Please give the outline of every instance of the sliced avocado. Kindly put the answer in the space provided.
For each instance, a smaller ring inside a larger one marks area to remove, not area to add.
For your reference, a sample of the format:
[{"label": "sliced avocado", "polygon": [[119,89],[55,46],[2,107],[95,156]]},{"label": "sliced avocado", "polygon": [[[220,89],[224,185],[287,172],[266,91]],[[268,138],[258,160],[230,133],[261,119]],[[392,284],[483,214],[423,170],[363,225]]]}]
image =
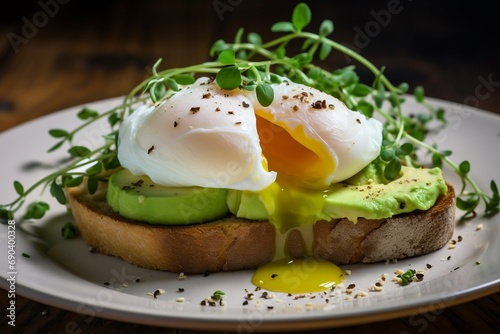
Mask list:
[{"label": "sliced avocado", "polygon": [[110,176],[108,187],[107,198],[108,203],[112,209],[124,217],[154,224],[176,225],[200,223],[218,219],[228,214],[229,210],[226,203],[227,189],[204,188],[198,187],[167,187],[156,184],[149,177],[142,175],[138,176],[131,174],[128,170],[124,169]]},{"label": "sliced avocado", "polygon": [[364,185],[352,185],[345,183],[334,184],[331,188],[331,192],[326,199],[324,205],[324,212],[332,218],[347,218],[353,222],[356,222],[358,217],[363,217],[369,219],[379,219],[388,218],[398,214],[411,212],[415,210],[427,210],[433,206],[439,196],[447,193],[447,187],[440,168],[425,169],[413,168],[403,166],[400,178],[386,184],[369,183]]},{"label": "sliced avocado", "polygon": [[[355,223],[360,216],[369,219],[377,219],[388,218],[398,214],[410,212],[417,210],[427,210],[433,206],[439,196],[446,194],[447,187],[440,168],[425,169],[407,167],[403,166],[400,178],[391,182],[385,181],[381,175],[379,166],[372,164],[356,175],[344,182],[331,185],[326,192],[309,193],[293,192],[293,190],[281,195],[282,204],[274,217],[281,224],[279,228],[289,228],[291,223],[296,223],[298,217],[309,217],[301,220],[314,222],[321,219],[347,218]],[[257,193],[243,191],[231,190],[228,194],[228,205],[232,213],[236,216],[255,220],[262,220],[269,219],[263,197]],[[295,218],[286,217],[288,213],[295,214]],[[317,212],[317,218],[309,214]]]},{"label": "sliced avocado", "polygon": [[258,192],[245,191],[235,190],[228,190],[227,203],[230,210],[234,215],[238,217],[242,217],[253,220],[267,220],[269,215],[261,198]]}]

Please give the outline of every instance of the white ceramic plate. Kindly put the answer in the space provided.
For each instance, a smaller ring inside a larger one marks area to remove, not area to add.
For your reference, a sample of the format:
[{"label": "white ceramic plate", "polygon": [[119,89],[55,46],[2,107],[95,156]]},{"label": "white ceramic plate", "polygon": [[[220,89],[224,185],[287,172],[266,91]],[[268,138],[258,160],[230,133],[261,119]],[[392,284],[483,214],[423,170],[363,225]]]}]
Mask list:
[{"label": "white ceramic plate", "polygon": [[[178,280],[178,274],[147,270],[130,265],[118,259],[89,252],[89,248],[81,239],[63,240],[59,233],[63,223],[72,220],[65,210],[46,194],[41,197],[53,206],[46,218],[36,222],[17,222],[15,239],[16,253],[16,293],[37,301],[79,313],[90,321],[96,317],[156,326],[192,329],[232,330],[245,332],[310,329],[366,323],[404,316],[412,317],[417,329],[429,321],[418,313],[475,299],[500,290],[500,215],[490,219],[480,217],[468,222],[458,224],[453,239],[463,238],[453,249],[444,248],[431,254],[394,263],[344,266],[344,270],[352,270],[342,288],[337,288],[334,292],[309,294],[301,297],[276,294],[270,299],[261,298],[261,292],[255,292],[250,280],[252,271],[203,275],[190,275],[184,280]],[[16,197],[12,186],[14,180],[20,180],[26,187],[47,173],[65,157],[64,150],[47,155],[46,150],[56,142],[47,133],[48,129],[57,128],[71,129],[80,122],[75,115],[81,106],[44,116],[0,134],[1,177],[0,184],[0,203],[6,203]],[[483,111],[441,101],[431,100],[434,105],[443,106],[448,112],[449,126],[434,138],[441,148],[454,150],[452,157],[457,163],[468,158],[472,164],[472,175],[480,187],[488,190],[490,179],[500,180],[500,117]],[[395,269],[424,269],[424,280],[404,286],[391,282]],[[1,224],[0,229],[0,275],[4,278],[10,277],[7,261],[7,225]],[[106,122],[101,122],[75,139],[76,144],[95,145],[106,128]],[[226,293],[224,306],[201,306],[200,302],[216,290],[222,290]],[[120,103],[118,98],[89,104],[94,109],[105,110]],[[369,291],[370,286],[379,280],[382,274],[389,275],[382,291]],[[458,187],[460,183],[455,175],[445,170],[448,180]],[[165,289],[166,293],[155,298],[147,294],[158,289]],[[415,112],[419,107],[409,102],[404,110]],[[356,284],[352,295],[345,294],[348,284]],[[2,279],[0,284],[5,290],[11,288],[6,280]],[[245,305],[247,294],[253,292],[255,297]],[[427,264],[433,265],[431,269],[426,269]],[[183,296],[183,303],[176,300]],[[484,227],[477,231],[479,223]],[[29,254],[29,258],[20,255]]]}]

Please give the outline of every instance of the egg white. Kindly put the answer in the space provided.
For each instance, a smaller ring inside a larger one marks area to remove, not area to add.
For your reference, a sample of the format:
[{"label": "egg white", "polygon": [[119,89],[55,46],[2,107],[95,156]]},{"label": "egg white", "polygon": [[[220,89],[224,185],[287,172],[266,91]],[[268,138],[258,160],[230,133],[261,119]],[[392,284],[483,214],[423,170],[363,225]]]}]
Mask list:
[{"label": "egg white", "polygon": [[266,161],[260,148],[253,109],[248,100],[239,90],[227,91],[221,90],[216,83],[206,78],[200,78],[193,84],[185,87],[158,106],[143,106],[134,111],[123,123],[119,133],[118,157],[122,165],[134,174],[146,174],[155,182],[161,185],[178,187],[195,186],[244,190],[261,190],[276,180],[276,172],[271,172],[266,169]]},{"label": "egg white", "polygon": [[[265,142],[261,141],[261,147],[271,147],[280,141],[280,137],[288,134],[291,138],[281,140],[282,148],[277,152],[273,150],[273,157],[268,156],[265,149],[264,154],[268,158],[271,170],[274,166],[273,161],[281,160],[279,173],[288,175],[290,179],[307,187],[315,188],[322,187],[345,180],[357,173],[372,161],[379,155],[382,138],[382,125],[378,120],[366,117],[362,114],[348,109],[345,104],[330,95],[313,88],[285,80],[278,84],[273,84],[274,100],[267,108],[260,105],[254,93],[249,95],[251,101],[258,116],[266,120],[264,124],[271,125],[271,129],[277,126],[286,131],[275,131],[274,135],[262,136],[267,138]],[[304,155],[303,163],[297,163],[301,158],[300,154]],[[266,128],[268,134],[274,132]]]},{"label": "egg white", "polygon": [[229,91],[223,90],[213,81],[207,78],[200,78],[194,84],[183,87],[180,91],[157,106],[147,105],[140,107],[124,120],[119,133],[118,157],[122,165],[134,174],[144,174],[160,185],[179,187],[191,186],[212,187],[254,191],[265,189],[278,180],[280,175],[302,187],[319,189],[346,179],[358,172],[378,156],[382,139],[382,123],[350,110],[339,100],[318,90],[285,80],[279,84],[274,84],[274,101],[264,108],[258,101],[255,93],[239,89]]}]

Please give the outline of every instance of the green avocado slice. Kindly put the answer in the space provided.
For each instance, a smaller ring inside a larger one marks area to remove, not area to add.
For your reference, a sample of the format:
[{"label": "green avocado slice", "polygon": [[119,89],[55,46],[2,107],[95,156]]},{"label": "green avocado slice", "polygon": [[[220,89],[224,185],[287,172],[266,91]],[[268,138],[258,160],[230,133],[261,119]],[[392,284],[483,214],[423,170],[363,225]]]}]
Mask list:
[{"label": "green avocado slice", "polygon": [[107,196],[107,202],[112,209],[124,217],[152,224],[179,225],[201,223],[221,218],[230,213],[226,203],[227,189],[222,189],[195,187],[167,187],[156,184],[149,177],[142,175],[137,176],[130,173],[126,168],[113,174],[109,180]]}]

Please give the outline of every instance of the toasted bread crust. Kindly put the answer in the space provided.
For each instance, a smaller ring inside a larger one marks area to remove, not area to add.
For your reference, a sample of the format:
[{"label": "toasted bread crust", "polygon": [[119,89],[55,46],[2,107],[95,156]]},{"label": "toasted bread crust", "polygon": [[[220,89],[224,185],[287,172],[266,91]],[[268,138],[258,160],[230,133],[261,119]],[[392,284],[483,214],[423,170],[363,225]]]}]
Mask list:
[{"label": "toasted bread crust", "polygon": [[[272,224],[266,221],[251,221],[234,217],[229,217],[216,221],[196,225],[180,226],[168,226],[152,225],[123,218],[116,213],[107,205],[105,196],[106,188],[102,187],[96,194],[91,195],[79,188],[69,188],[67,192],[69,203],[76,224],[83,239],[101,253],[118,257],[132,264],[152,269],[189,273],[200,273],[252,269],[271,260],[274,254],[275,230]],[[373,220],[359,218],[356,224],[344,219],[317,222],[314,226],[314,244],[312,250],[315,257],[328,260],[336,264],[368,263],[423,255],[442,248],[452,238],[455,222],[455,196],[453,187],[449,186],[447,195],[440,197],[434,206],[428,211],[417,211],[392,217],[387,219]],[[297,258],[305,255],[301,238],[298,233],[292,233],[287,244],[289,253]]]}]

